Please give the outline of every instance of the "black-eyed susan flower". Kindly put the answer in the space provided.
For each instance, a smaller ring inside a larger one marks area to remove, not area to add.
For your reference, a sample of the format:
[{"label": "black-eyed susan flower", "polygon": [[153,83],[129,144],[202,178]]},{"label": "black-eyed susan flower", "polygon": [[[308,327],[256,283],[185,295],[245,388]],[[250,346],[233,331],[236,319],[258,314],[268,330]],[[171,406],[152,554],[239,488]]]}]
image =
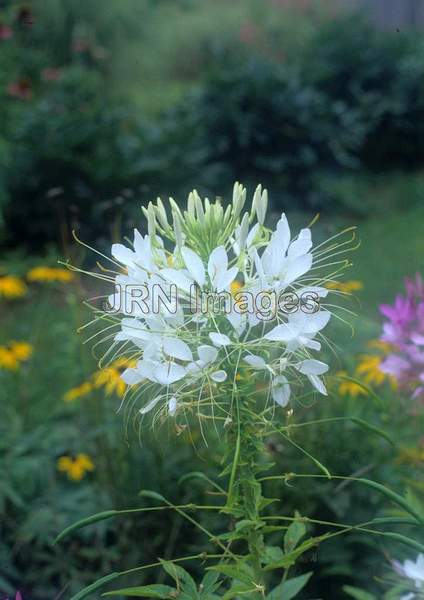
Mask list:
[{"label": "black-eyed susan flower", "polygon": [[78,453],[75,457],[65,456],[61,456],[57,461],[57,467],[58,471],[65,473],[69,480],[77,482],[82,480],[87,473],[91,472],[95,469],[95,465],[89,456],[83,453]]},{"label": "black-eyed susan flower", "polygon": [[355,398],[361,395],[369,395],[365,388],[358,383],[349,379],[343,379],[348,377],[348,373],[344,370],[340,371],[335,374],[339,379],[338,389],[337,387],[338,392],[342,397],[346,396],[350,396],[351,398]]},{"label": "black-eyed susan flower", "polygon": [[33,282],[55,282],[68,283],[74,279],[74,274],[67,269],[44,266],[38,266],[33,268],[27,273],[27,277],[28,281]]},{"label": "black-eyed susan flower", "polygon": [[83,383],[71,389],[65,393],[63,398],[65,402],[71,402],[87,395],[92,391],[93,387],[92,382],[83,382]]},{"label": "black-eyed susan flower", "polygon": [[0,276],[0,295],[7,299],[12,299],[19,298],[23,296],[27,293],[27,287],[24,281],[18,277],[9,275],[4,276]]},{"label": "black-eyed susan flower", "polygon": [[11,341],[5,346],[0,346],[0,368],[17,371],[21,365],[21,363],[27,361],[31,356],[33,352],[33,346],[27,342],[21,341]]}]

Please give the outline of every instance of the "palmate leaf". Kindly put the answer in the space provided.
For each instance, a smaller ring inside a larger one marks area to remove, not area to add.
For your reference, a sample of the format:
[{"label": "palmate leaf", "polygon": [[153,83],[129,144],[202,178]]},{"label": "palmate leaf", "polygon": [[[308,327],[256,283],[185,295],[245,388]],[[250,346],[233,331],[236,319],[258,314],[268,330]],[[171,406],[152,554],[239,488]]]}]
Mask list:
[{"label": "palmate leaf", "polygon": [[190,598],[194,600],[199,598],[197,587],[195,582],[188,572],[186,570],[172,562],[163,560],[160,560],[161,563],[165,571],[173,578],[176,583],[177,588],[183,592],[185,597]]},{"label": "palmate leaf", "polygon": [[[286,554],[294,550],[300,540],[306,533],[306,527],[303,521],[297,519],[291,523],[285,535],[284,540],[284,550]],[[297,514],[296,516],[301,516]]]},{"label": "palmate leaf", "polygon": [[251,589],[253,585],[254,579],[254,574],[251,568],[247,564],[240,561],[239,563],[235,564],[219,564],[208,568],[208,570],[214,571],[236,580],[247,585]]},{"label": "palmate leaf", "polygon": [[290,600],[296,597],[297,594],[302,590],[309,580],[312,575],[312,571],[303,575],[293,578],[287,580],[283,582],[275,588],[266,596],[266,600]]},{"label": "palmate leaf", "polygon": [[203,578],[200,587],[200,598],[203,600],[209,600],[213,597],[213,593],[221,586],[221,582],[219,580],[219,574],[216,572],[208,571]]},{"label": "palmate leaf", "polygon": [[264,571],[269,571],[282,568],[286,569],[294,565],[298,558],[307,551],[311,549],[312,547],[317,546],[320,542],[325,540],[328,534],[326,534],[319,537],[315,537],[307,539],[299,546],[295,549],[288,553],[284,554],[282,558],[275,562],[269,564],[264,567]]},{"label": "palmate leaf", "polygon": [[163,599],[175,598],[176,592],[175,588],[166,585],[154,584],[150,585],[136,587],[126,588],[111,591],[102,594],[102,596],[118,596],[120,595],[130,597],[158,598]]}]

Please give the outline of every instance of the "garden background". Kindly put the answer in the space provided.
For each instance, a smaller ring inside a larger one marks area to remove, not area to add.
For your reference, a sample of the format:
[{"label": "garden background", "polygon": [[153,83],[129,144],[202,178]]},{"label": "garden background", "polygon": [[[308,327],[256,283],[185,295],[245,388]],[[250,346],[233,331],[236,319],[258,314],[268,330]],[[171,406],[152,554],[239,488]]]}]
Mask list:
[{"label": "garden background", "polygon": [[[67,525],[98,510],[139,506],[141,488],[154,489],[177,502],[199,501],[209,493],[203,484],[178,482],[185,472],[203,470],[211,477],[219,476],[219,439],[205,445],[198,432],[165,426],[155,431],[140,431],[130,415],[117,413],[124,387],[119,378],[122,363],[99,369],[101,352],[84,343],[96,332],[83,328],[92,316],[84,300],[109,292],[88,278],[66,269],[58,260],[89,270],[100,268],[93,253],[73,237],[108,254],[110,245],[141,223],[140,207],[159,195],[182,200],[194,186],[201,195],[228,197],[236,179],[253,191],[258,181],[268,188],[274,217],[285,210],[296,225],[305,226],[319,213],[313,232],[317,240],[356,224],[361,241],[340,291],[350,293],[351,325],[332,326],[336,347],[328,380],[331,394],[304,411],[321,419],[348,415],[358,419],[293,430],[293,437],[336,474],[366,475],[405,494],[424,516],[424,445],[422,409],[378,369],[384,349],[378,342],[383,321],[378,306],[402,291],[403,278],[424,270],[424,41],[419,22],[382,18],[393,2],[380,2],[377,20],[354,3],[304,0],[107,0],[37,0],[0,3],[0,593],[22,590],[25,600],[63,599],[105,573],[180,554],[195,554],[202,545],[197,532],[176,514],[161,512],[93,525],[53,547],[53,539]],[[346,585],[378,591],[378,577],[390,568],[389,559],[410,557],[410,550],[394,542],[384,543],[356,535],[334,539],[304,559],[315,564],[315,576],[304,590],[304,598],[348,598]],[[350,484],[321,481],[270,490],[286,507],[318,519],[358,522],[371,516],[398,514],[386,498]],[[307,459],[279,442],[268,448],[279,472],[310,470]],[[373,431],[359,428],[360,418],[387,432],[390,441]],[[162,580],[162,573],[149,570],[135,581]],[[340,372],[358,378],[368,389],[339,379]],[[423,530],[410,532],[418,540]]]}]

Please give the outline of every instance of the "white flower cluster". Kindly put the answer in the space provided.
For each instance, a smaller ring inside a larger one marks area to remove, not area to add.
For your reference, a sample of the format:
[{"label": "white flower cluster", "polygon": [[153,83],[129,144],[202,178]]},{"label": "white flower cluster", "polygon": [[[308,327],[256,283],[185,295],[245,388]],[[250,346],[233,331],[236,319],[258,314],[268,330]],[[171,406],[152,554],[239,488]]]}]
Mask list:
[{"label": "white flower cluster", "polygon": [[[110,306],[120,306],[111,316],[120,327],[113,344],[114,353],[137,358],[136,366],[125,371],[122,375],[130,390],[137,390],[137,396],[146,400],[140,411],[143,415],[157,405],[174,416],[180,409],[194,404],[200,408],[215,405],[228,411],[230,402],[223,408],[225,398],[231,398],[246,377],[251,383],[261,382],[265,395],[284,408],[289,403],[293,386],[303,386],[302,379],[308,380],[319,393],[326,394],[326,387],[321,377],[328,369],[328,365],[311,355],[321,350],[322,333],[332,314],[321,305],[329,291],[324,285],[327,277],[319,274],[328,261],[336,246],[319,245],[313,252],[310,229],[302,229],[296,237],[292,236],[286,216],[282,214],[274,232],[266,228],[267,191],[257,186],[250,211],[244,211],[246,190],[236,182],[232,200],[225,209],[219,201],[201,200],[195,190],[189,196],[185,212],[170,198],[171,220],[160,200],[144,209],[148,232],[144,237],[135,229],[132,248],[117,243],[112,246],[112,255],[120,269],[115,279],[115,293],[109,297]],[[273,320],[263,319],[261,311],[249,309],[249,301],[255,303],[259,297],[261,307],[273,307]],[[214,301],[193,309],[192,294],[198,299],[202,294],[214,295]],[[149,292],[158,285],[168,302],[158,301]],[[169,310],[169,301],[174,302],[175,310]]]},{"label": "white flower cluster", "polygon": [[[401,563],[398,561],[393,561],[393,566],[396,572],[403,577],[412,581],[416,589],[423,591],[424,589],[424,554],[418,554],[415,562],[408,559]],[[402,596],[400,600],[412,600],[423,596],[419,596],[414,593],[409,593]]]}]

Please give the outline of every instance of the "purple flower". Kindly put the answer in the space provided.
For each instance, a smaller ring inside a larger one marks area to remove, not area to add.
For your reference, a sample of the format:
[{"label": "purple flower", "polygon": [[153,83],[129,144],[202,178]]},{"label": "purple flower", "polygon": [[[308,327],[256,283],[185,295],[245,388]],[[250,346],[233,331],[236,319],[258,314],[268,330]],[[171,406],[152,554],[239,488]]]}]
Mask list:
[{"label": "purple flower", "polygon": [[380,339],[391,346],[392,350],[381,364],[382,371],[395,377],[400,387],[410,392],[413,398],[424,399],[424,282],[418,273],[414,279],[405,279],[406,294],[397,296],[393,305],[384,304],[380,306],[380,312],[388,319],[383,325],[383,332]]}]

